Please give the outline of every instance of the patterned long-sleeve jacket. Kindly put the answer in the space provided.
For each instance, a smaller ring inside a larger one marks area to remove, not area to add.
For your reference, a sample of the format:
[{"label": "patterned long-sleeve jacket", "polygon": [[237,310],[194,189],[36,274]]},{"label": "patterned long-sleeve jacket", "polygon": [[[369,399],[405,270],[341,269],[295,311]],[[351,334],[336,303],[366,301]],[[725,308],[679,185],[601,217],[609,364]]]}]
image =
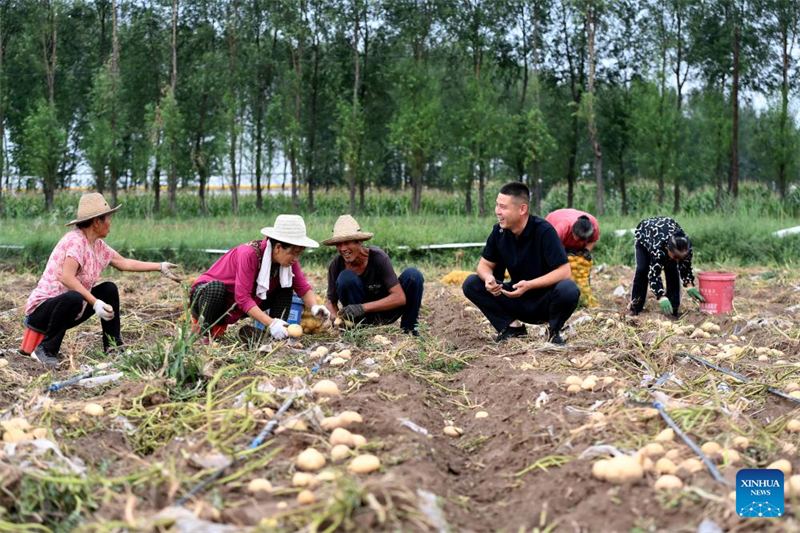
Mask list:
[{"label": "patterned long-sleeve jacket", "polygon": [[[640,245],[644,247],[650,256],[651,260],[648,273],[649,286],[658,300],[666,294],[665,293],[661,277],[662,270],[670,259],[668,255],[667,244],[671,237],[677,233],[683,231],[676,221],[667,217],[654,217],[641,221],[635,230],[635,245]],[[678,263],[679,273],[684,286],[694,285],[694,278],[692,268],[692,248],[690,243],[689,252],[685,259]]]}]

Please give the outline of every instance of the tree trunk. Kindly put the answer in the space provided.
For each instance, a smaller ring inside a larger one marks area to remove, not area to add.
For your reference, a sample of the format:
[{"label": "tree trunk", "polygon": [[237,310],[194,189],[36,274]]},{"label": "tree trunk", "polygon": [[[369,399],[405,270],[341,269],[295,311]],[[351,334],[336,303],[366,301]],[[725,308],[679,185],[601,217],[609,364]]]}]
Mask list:
[{"label": "tree trunk", "polygon": [[[353,61],[354,75],[351,118],[354,127],[358,116],[358,90],[360,79],[360,63],[359,46],[360,16],[358,2],[356,2],[354,9],[353,44]],[[347,177],[350,194],[350,213],[355,215],[356,205],[356,200],[355,196],[356,190],[357,172],[358,160],[355,156],[358,152],[357,147],[351,146],[352,153],[347,154],[349,161],[346,161],[347,169]],[[356,143],[356,138],[351,140]]]},{"label": "tree trunk", "polygon": [[419,213],[421,206],[422,185],[423,181],[425,161],[425,154],[420,149],[416,148],[412,152],[412,161],[411,170],[412,200],[411,207],[412,213]]},{"label": "tree trunk", "polygon": [[[236,61],[237,45],[235,31],[236,20],[238,12],[238,0],[234,0],[228,6],[226,13],[226,29],[229,52],[229,80],[230,84],[229,88],[232,108],[230,111],[230,143],[229,150],[231,173],[231,191],[232,211],[234,216],[239,216],[239,177],[237,174],[237,163],[236,159],[237,151],[237,111],[238,107],[237,90],[238,85],[236,80],[237,68]],[[232,7],[233,13],[230,12]]]},{"label": "tree trunk", "polygon": [[4,31],[5,30],[3,17],[0,15],[0,219],[4,216],[5,212],[4,208],[3,185],[3,181],[4,173],[6,168],[5,163],[5,133],[4,122],[5,118],[4,111],[4,92],[5,88],[2,83],[3,79],[3,64],[6,42]]},{"label": "tree trunk", "polygon": [[117,131],[117,111],[116,107],[117,99],[117,84],[119,72],[119,48],[117,20],[116,0],[112,0],[112,50],[110,70],[111,78],[111,87],[110,85],[111,99],[110,122],[111,136],[113,143],[112,155],[109,163],[109,167],[111,183],[112,207],[118,206],[118,181],[120,172],[118,159],[119,143],[119,135]]},{"label": "tree trunk", "polygon": [[207,111],[208,93],[204,93],[201,98],[200,106],[198,110],[198,125],[192,152],[192,161],[194,168],[197,173],[199,182],[198,185],[198,194],[201,214],[204,216],[207,208],[205,191],[207,182],[208,168],[207,162],[201,153],[202,149],[202,141],[204,137],[204,123]]},{"label": "tree trunk", "polygon": [[467,215],[472,215],[473,209],[472,189],[474,178],[474,165],[471,160],[468,169],[467,176],[465,182],[466,183],[465,190],[465,210]]},{"label": "tree trunk", "polygon": [[595,4],[592,2],[587,9],[587,19],[586,23],[589,59],[589,71],[588,88],[590,100],[587,113],[589,134],[591,144],[594,155],[594,162],[596,186],[596,214],[599,216],[603,215],[604,210],[603,199],[604,201],[603,188],[602,165],[602,150],[598,136],[594,106],[594,101],[595,93],[594,89],[596,64],[595,49],[595,40],[597,27],[599,22]]},{"label": "tree trunk", "polygon": [[486,164],[482,156],[480,157],[478,165],[478,190],[479,216],[483,217],[486,215],[485,200],[486,172]]},{"label": "tree trunk", "polygon": [[530,180],[532,180],[534,187],[534,214],[541,215],[542,211],[541,207],[542,193],[542,188],[541,169],[538,161],[534,161],[531,163],[532,167]]},{"label": "tree trunk", "polygon": [[717,191],[716,200],[716,206],[718,210],[722,208],[722,203],[723,181],[722,177],[723,173],[722,158],[722,128],[720,123],[717,130],[717,147],[716,176]]},{"label": "tree trunk", "polygon": [[624,156],[621,152],[618,157],[619,163],[619,183],[621,199],[621,209],[622,215],[628,215],[628,209],[627,188],[625,172]]},{"label": "tree trunk", "polygon": [[160,177],[161,172],[160,163],[160,156],[156,150],[154,171],[153,178],[153,184],[154,200],[153,211],[155,215],[159,214],[160,210],[160,194],[161,190]]},{"label": "tree trunk", "polygon": [[729,191],[734,198],[738,198],[739,164],[739,98],[738,100],[739,92],[740,40],[740,29],[737,12],[733,30],[733,75],[731,96],[732,104],[732,127],[731,160],[729,170]]},{"label": "tree trunk", "polygon": [[[177,214],[177,166],[175,160],[177,156],[177,148],[174,144],[173,140],[167,139],[170,143],[169,150],[170,154],[168,172],[168,186],[170,214],[173,216]],[[177,69],[177,21],[178,17],[177,0],[173,0],[172,5],[172,27],[170,88],[172,92],[172,98],[176,99]]]},{"label": "tree trunk", "polygon": [[314,198],[314,182],[316,146],[316,139],[318,96],[319,76],[318,78],[319,54],[319,42],[314,43],[312,82],[310,109],[310,126],[308,146],[309,154],[307,160],[306,179],[308,190],[308,209],[311,214],[315,211]]},{"label": "tree trunk", "polygon": [[578,119],[576,114],[573,114],[572,121],[572,131],[569,148],[570,150],[567,173],[567,207],[572,208],[574,204],[574,191],[577,174],[578,133]]},{"label": "tree trunk", "polygon": [[781,101],[779,144],[781,156],[778,166],[777,180],[779,192],[782,200],[786,200],[787,186],[787,171],[786,152],[784,148],[786,145],[786,129],[788,118],[789,91],[788,82],[788,76],[791,54],[788,49],[788,28],[786,23],[781,23],[782,70]]}]

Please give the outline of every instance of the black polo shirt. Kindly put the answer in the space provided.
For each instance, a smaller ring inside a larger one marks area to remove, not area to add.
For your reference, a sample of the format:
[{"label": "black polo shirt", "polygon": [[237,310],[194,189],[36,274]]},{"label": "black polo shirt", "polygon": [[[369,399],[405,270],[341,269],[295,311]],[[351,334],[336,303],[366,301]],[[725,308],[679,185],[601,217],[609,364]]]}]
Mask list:
[{"label": "black polo shirt", "polygon": [[[528,221],[523,231],[517,238],[511,230],[501,228],[499,224],[495,224],[481,256],[488,261],[497,264],[494,272],[497,279],[502,279],[506,268],[509,272],[513,284],[519,281],[535,279],[549,273],[568,262],[565,250],[554,227],[545,220],[537,216],[529,215]],[[549,289],[549,287],[528,292],[537,292]]]}]

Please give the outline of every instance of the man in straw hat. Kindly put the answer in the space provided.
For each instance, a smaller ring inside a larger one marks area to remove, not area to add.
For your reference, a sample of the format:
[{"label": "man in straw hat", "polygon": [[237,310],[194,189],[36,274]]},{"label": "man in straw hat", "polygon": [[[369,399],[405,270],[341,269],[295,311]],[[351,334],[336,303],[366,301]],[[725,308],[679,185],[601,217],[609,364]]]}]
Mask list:
[{"label": "man in straw hat", "polygon": [[[548,323],[548,340],[555,344],[565,344],[559,332],[577,307],[580,292],[575,282],[570,279],[571,271],[564,248],[553,226],[540,217],[529,215],[530,195],[527,185],[517,182],[512,182],[502,187],[497,197],[495,211],[498,221],[488,239],[475,274],[468,276],[463,285],[463,292],[484,314],[498,332],[495,341],[500,342],[513,337],[525,337],[527,333],[524,323]],[[510,273],[511,283],[502,283],[506,269]]]},{"label": "man in straw hat", "polygon": [[[420,271],[413,267],[406,268],[398,278],[387,254],[376,246],[364,246],[364,242],[372,238],[373,234],[363,232],[355,219],[349,215],[341,215],[335,224],[332,237],[323,241],[323,245],[334,246],[340,254],[329,263],[327,302],[328,308],[334,317],[339,316],[351,322],[370,324],[389,324],[401,318],[400,326],[407,334],[418,335],[416,328],[422,299],[424,280]],[[343,306],[340,310],[339,303]]]},{"label": "man in straw hat", "polygon": [[[301,215],[277,215],[274,226],[260,229],[265,237],[238,246],[227,252],[194,282],[190,293],[192,316],[201,323],[204,332],[209,331],[212,326],[224,326],[235,323],[245,316],[249,316],[269,328],[270,335],[277,340],[286,339],[288,335],[286,318],[290,309],[293,293],[297,294],[311,310],[314,316],[330,317],[325,305],[318,305],[316,296],[301,270],[299,258],[306,248],[317,248],[319,244],[307,236],[305,223]],[[216,332],[225,332],[222,327]]]},{"label": "man in straw hat", "polygon": [[167,262],[147,262],[124,258],[104,242],[110,231],[112,215],[122,206],[111,208],[100,193],[90,193],[82,196],[79,202],[76,219],[69,222],[66,226],[77,226],[62,237],[51,254],[40,280],[28,299],[25,311],[27,327],[45,336],[31,354],[33,358],[47,365],[54,366],[60,362],[59,352],[66,331],[84,322],[96,313],[101,319],[104,350],[108,351],[113,346],[121,346],[120,300],[117,286],[112,282],[106,282],[96,285],[102,270],[109,265],[121,271],[145,272],[156,271],[175,282],[181,279],[170,270],[177,266]]}]

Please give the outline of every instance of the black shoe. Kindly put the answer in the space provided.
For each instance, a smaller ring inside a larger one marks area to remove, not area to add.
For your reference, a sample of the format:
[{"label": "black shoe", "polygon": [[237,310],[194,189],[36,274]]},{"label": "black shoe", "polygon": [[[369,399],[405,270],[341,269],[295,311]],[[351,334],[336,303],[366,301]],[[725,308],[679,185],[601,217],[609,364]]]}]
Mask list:
[{"label": "black shoe", "polygon": [[551,344],[562,346],[566,344],[566,341],[560,336],[560,332],[557,332],[553,334],[548,331],[548,342],[553,343]]},{"label": "black shoe", "polygon": [[499,343],[511,338],[523,337],[527,336],[527,331],[525,325],[517,327],[508,326],[501,331],[495,338],[495,342]]},{"label": "black shoe", "polygon": [[419,337],[420,335],[419,331],[415,329],[407,329],[403,328],[403,332],[413,337]]},{"label": "black shoe", "polygon": [[38,346],[31,355],[32,358],[47,366],[56,367],[60,362],[60,360],[50,354],[42,347]]}]

